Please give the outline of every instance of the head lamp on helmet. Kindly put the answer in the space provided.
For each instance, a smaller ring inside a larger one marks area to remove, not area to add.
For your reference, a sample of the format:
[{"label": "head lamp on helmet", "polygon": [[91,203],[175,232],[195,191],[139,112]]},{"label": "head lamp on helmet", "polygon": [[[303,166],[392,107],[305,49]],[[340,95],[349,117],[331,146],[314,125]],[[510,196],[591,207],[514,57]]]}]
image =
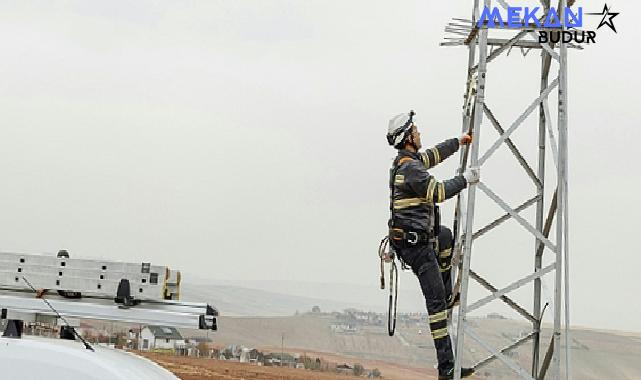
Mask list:
[{"label": "head lamp on helmet", "polygon": [[397,148],[401,148],[405,140],[410,134],[413,123],[413,117],[415,116],[415,112],[413,110],[408,113],[405,113],[397,115],[390,120],[388,129],[387,138],[388,144]]}]

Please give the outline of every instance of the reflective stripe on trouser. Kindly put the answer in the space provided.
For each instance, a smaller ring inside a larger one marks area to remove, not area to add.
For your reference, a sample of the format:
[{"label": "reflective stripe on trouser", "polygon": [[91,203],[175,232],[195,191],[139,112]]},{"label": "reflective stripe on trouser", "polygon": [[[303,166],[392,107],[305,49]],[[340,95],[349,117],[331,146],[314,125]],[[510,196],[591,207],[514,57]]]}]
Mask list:
[{"label": "reflective stripe on trouser", "polygon": [[430,317],[430,325],[433,337],[437,355],[439,371],[445,371],[450,369],[453,365],[453,356],[451,339],[447,331],[447,321],[446,300],[449,296],[451,292],[451,284],[450,287],[450,293],[446,293],[446,288],[444,285],[436,255],[431,246],[426,245],[397,248],[397,252],[403,261],[412,268],[413,272],[417,275],[426,303],[428,313]]},{"label": "reflective stripe on trouser", "polygon": [[441,224],[438,237],[439,255],[438,261],[442,279],[445,289],[446,296],[448,300],[452,293],[452,280],[451,276],[452,272],[451,269],[452,257],[453,239],[451,230]]}]

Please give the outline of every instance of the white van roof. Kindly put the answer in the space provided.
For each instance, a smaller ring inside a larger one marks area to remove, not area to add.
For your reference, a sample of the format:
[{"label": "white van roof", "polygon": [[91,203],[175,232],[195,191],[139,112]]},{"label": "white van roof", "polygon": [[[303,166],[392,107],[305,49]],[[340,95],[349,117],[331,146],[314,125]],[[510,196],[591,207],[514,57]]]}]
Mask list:
[{"label": "white van roof", "polygon": [[175,375],[153,362],[129,352],[97,345],[93,346],[93,352],[85,348],[81,342],[68,340],[54,339],[23,335],[22,339],[6,338],[0,338],[0,368],[2,368],[3,378],[26,380],[38,380],[42,379],[63,380],[179,380]]}]

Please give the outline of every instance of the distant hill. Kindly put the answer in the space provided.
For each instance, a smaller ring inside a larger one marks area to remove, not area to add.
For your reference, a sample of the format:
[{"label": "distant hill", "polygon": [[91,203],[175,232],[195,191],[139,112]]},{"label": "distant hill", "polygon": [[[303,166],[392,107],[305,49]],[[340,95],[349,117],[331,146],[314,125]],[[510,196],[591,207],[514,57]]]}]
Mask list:
[{"label": "distant hill", "polygon": [[[339,311],[349,308],[382,312],[387,312],[389,289],[381,290],[377,282],[369,286],[329,283],[314,283],[272,280],[268,281],[230,281],[206,279],[191,275],[184,275],[185,279],[181,285],[181,298],[185,300],[206,301],[216,306],[223,315],[242,316],[289,316],[299,312],[310,311],[313,306],[319,306],[322,311]],[[402,312],[425,312],[425,303],[417,283],[400,283],[398,309]]]},{"label": "distant hill", "polygon": [[222,315],[231,316],[288,316],[293,315],[297,312],[303,312],[310,311],[314,306],[318,306],[324,311],[338,311],[354,307],[365,310],[380,310],[382,305],[372,305],[342,302],[333,300],[284,294],[269,291],[226,285],[208,285],[206,286],[186,283],[181,285],[181,299],[207,302],[217,307]]},{"label": "distant hill", "polygon": [[[299,316],[266,318],[244,317],[222,317],[219,323],[220,331],[209,335],[219,345],[239,344],[266,350],[279,351],[282,337],[286,350],[290,352],[320,352],[354,358],[354,362],[369,360],[381,361],[411,368],[432,369],[436,364],[432,340],[427,326],[412,324],[399,324],[395,337],[389,337],[384,326],[360,325],[352,332],[336,332],[331,327],[335,316],[308,314]],[[641,380],[641,340],[638,336],[581,329],[573,330],[571,350],[574,378],[584,380],[614,379],[619,380]],[[507,319],[474,318],[470,321],[479,335],[496,347],[503,347],[528,330],[527,324]],[[506,380],[518,377],[500,362],[496,361],[478,371],[479,375],[496,380]],[[487,357],[489,353],[470,339],[467,344],[466,363],[473,364]],[[528,342],[509,355],[512,359],[525,368],[529,368],[532,346]],[[543,330],[542,343],[546,349],[551,336],[549,330]],[[205,335],[203,331],[185,331],[185,335]]]},{"label": "distant hill", "polygon": [[[389,337],[384,326],[361,325],[353,332],[336,332],[330,328],[336,317],[328,312],[354,308],[366,311],[387,312],[387,293],[373,287],[371,288],[330,284],[319,291],[319,284],[294,284],[283,281],[246,283],[242,287],[236,282],[225,282],[206,285],[195,282],[182,285],[183,299],[210,302],[218,308],[223,316],[219,322],[220,331],[210,335],[218,345],[238,344],[253,347],[278,349],[284,336],[285,346],[298,351],[322,352],[366,360],[378,360],[415,368],[432,368],[435,364],[433,345],[427,325],[399,324],[396,337]],[[612,332],[578,328],[572,331],[572,355],[574,378],[584,380],[620,379],[641,380],[641,333]],[[507,319],[490,319],[477,317],[469,319],[476,327],[477,333],[496,347],[505,346],[530,329],[526,323]],[[514,374],[502,364],[495,362],[479,372],[495,379],[514,379]],[[481,360],[489,355],[481,346],[470,341],[465,356],[469,365]],[[413,289],[409,284],[399,301],[417,311],[424,307],[421,298],[407,289]],[[527,369],[531,354],[531,343],[526,343],[512,354],[511,358]],[[544,330],[542,344],[545,348],[550,340],[549,330]],[[325,314],[304,314],[318,305]],[[199,335],[205,332],[185,331],[189,335]],[[349,301],[354,299],[364,301],[360,303]],[[316,298],[305,295],[314,294]]]}]

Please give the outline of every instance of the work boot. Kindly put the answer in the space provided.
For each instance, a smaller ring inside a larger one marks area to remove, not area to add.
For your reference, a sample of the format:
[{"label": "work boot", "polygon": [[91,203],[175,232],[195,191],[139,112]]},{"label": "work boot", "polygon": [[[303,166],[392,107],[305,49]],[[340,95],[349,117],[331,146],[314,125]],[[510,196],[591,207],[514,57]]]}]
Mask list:
[{"label": "work boot", "polygon": [[[454,367],[443,373],[439,373],[439,375],[438,379],[441,380],[447,380],[454,379]],[[470,376],[475,373],[474,372],[474,368],[461,368],[461,378],[465,378]]]}]

